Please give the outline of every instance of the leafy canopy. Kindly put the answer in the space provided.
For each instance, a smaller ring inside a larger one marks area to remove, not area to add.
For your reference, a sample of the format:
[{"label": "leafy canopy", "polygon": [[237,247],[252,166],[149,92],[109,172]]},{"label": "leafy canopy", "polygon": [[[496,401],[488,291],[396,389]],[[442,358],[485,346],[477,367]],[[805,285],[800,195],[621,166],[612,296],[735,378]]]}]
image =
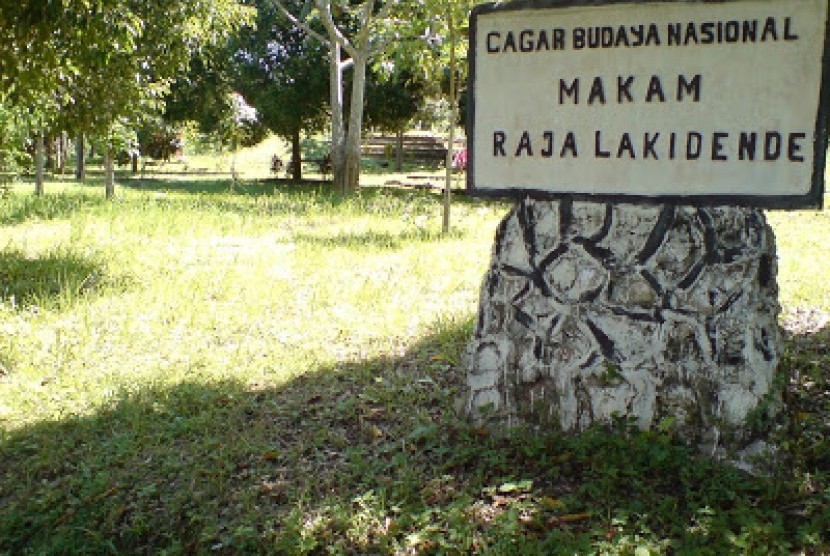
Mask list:
[{"label": "leafy canopy", "polygon": [[107,133],[116,121],[127,126],[140,120],[151,111],[159,109],[163,96],[174,79],[187,69],[192,56],[221,41],[239,24],[249,19],[252,11],[235,0],[195,0],[184,2],[153,0],[24,0],[20,2],[4,2],[0,4],[0,93],[5,94],[12,105],[25,106],[43,128],[50,125],[94,133]]}]

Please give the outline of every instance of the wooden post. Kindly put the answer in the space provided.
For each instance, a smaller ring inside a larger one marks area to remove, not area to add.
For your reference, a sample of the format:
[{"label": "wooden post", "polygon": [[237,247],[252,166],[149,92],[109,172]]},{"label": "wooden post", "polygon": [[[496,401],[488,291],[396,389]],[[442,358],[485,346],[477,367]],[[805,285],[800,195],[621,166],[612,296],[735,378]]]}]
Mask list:
[{"label": "wooden post", "polygon": [[452,168],[453,152],[455,129],[455,123],[457,116],[457,111],[456,72],[455,68],[456,60],[456,43],[454,19],[451,6],[447,9],[449,27],[450,47],[450,89],[449,94],[451,107],[448,143],[446,163],[446,177],[444,191],[443,232],[446,235],[450,229],[451,203],[452,195],[451,191],[452,179]]}]

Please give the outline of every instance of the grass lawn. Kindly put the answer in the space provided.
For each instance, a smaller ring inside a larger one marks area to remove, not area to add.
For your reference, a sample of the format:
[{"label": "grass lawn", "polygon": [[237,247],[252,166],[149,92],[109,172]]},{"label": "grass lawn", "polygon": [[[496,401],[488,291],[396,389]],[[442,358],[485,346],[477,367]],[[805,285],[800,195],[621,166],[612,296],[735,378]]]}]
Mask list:
[{"label": "grass lawn", "polygon": [[299,186],[259,180],[268,163],[265,150],[238,164],[266,161],[234,183],[220,175],[145,175],[143,179],[124,179],[116,201],[105,202],[99,182],[53,181],[41,199],[22,189],[0,203],[0,554],[633,554],[829,554],[830,542],[830,212],[771,213],[779,244],[779,278],[788,349],[781,366],[788,406],[775,433],[784,459],[769,477],[753,478],[729,466],[697,458],[668,433],[631,431],[623,422],[570,439],[557,434],[496,438],[467,425],[455,412],[463,379],[460,358],[471,331],[495,227],[509,205],[458,198],[453,206],[453,233],[441,236],[441,199],[437,192],[370,188],[344,199],[320,184]]}]

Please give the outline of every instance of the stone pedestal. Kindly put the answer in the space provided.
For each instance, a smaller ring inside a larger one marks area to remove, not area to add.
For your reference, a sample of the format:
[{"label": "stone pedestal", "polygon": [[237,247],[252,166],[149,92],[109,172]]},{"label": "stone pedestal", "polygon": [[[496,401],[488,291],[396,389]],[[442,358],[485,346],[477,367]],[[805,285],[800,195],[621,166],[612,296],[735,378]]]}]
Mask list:
[{"label": "stone pedestal", "polygon": [[519,425],[579,431],[598,421],[607,421],[617,416],[634,418],[640,427],[669,426],[694,444],[716,448],[727,436],[732,441],[746,440],[745,419],[769,393],[782,346],[777,323],[778,312],[774,234],[760,211],[745,208],[614,204],[525,200],[519,203],[498,227],[491,264],[483,283],[477,328],[468,353],[468,410],[473,419],[483,424],[512,427]]}]

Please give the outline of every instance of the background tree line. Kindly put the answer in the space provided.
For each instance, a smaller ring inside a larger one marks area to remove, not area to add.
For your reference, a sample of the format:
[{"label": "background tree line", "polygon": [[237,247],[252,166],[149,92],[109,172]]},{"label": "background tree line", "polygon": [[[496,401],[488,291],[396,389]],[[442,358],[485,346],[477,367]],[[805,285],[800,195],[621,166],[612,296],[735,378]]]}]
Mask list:
[{"label": "background tree line", "polygon": [[426,0],[415,2],[392,0],[199,0],[173,4],[156,0],[31,0],[0,5],[0,174],[7,176],[34,167],[38,192],[42,192],[47,139],[63,146],[56,151],[65,161],[67,137],[75,139],[80,178],[89,142],[105,157],[107,194],[112,196],[114,154],[141,148],[142,154],[165,157],[182,126],[189,121],[224,145],[235,146],[258,142],[269,130],[291,143],[293,179],[302,178],[301,135],[329,130],[335,184],[345,191],[359,186],[361,136],[365,126],[401,133],[424,108],[426,99],[445,96],[449,106],[456,106],[462,71],[451,71],[455,87],[445,85],[451,61],[459,68],[466,52],[466,21],[474,0]]}]

